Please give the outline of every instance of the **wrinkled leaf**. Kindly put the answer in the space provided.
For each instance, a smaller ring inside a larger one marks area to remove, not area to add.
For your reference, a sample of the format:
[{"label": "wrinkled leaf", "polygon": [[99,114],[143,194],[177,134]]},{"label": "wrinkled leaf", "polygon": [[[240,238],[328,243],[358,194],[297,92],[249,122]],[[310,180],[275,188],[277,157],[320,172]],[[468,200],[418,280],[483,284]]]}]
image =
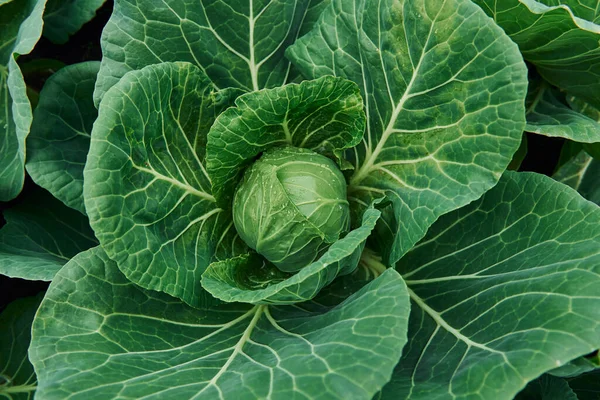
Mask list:
[{"label": "wrinkled leaf", "polygon": [[26,165],[28,173],[36,183],[49,191],[68,206],[85,213],[83,194],[83,170],[89,149],[92,126],[98,114],[92,99],[94,87],[100,63],[92,61],[73,65],[60,69],[47,80],[40,94],[40,100],[35,112],[30,134],[27,140],[28,161]]},{"label": "wrinkled leaf", "polygon": [[570,108],[566,102],[565,96],[556,89],[551,87],[546,83],[542,81],[530,81],[530,85],[529,89],[531,96],[531,100],[527,107],[526,113],[527,123],[525,129],[530,132],[552,137],[561,137],[578,142],[587,143],[600,142],[600,123],[589,117]]},{"label": "wrinkled leaf", "polygon": [[0,178],[0,201],[7,201],[16,197],[22,189],[25,175],[25,142],[32,120],[32,111],[23,77],[15,58],[20,54],[27,54],[31,51],[41,36],[42,26],[42,13],[44,8],[45,0],[21,0],[8,2],[0,5]]},{"label": "wrinkled leaf", "polygon": [[528,0],[473,0],[489,15],[495,20],[518,45],[525,59],[535,65],[537,70],[545,80],[599,107],[600,103],[600,71],[597,67],[597,60],[600,55],[600,28],[598,24],[597,5],[594,1],[591,10],[586,3],[579,0],[546,0],[542,1]]},{"label": "wrinkled leaf", "polygon": [[524,100],[526,92],[526,69],[516,45],[475,5],[467,0],[422,0],[414,1],[334,0],[325,10],[315,28],[289,48],[287,54],[304,75],[310,78],[332,75],[348,78],[358,84],[364,98],[368,123],[363,142],[348,154],[354,161],[355,171],[350,181],[349,198],[357,209],[365,209],[373,198],[387,196],[394,205],[393,220],[383,219],[387,227],[378,228],[376,240],[386,252],[385,258],[391,265],[415,244],[439,216],[474,200],[495,184],[517,150],[524,125]]},{"label": "wrinkled leaf", "polygon": [[544,176],[530,173],[507,172],[497,185],[476,202],[443,217],[430,228],[426,237],[398,263],[397,268],[405,279],[412,302],[409,330],[409,342],[392,380],[384,389],[385,399],[443,399],[476,397],[495,400],[512,399],[531,379],[600,347],[600,208],[582,198],[573,190]]},{"label": "wrinkled leaf", "polygon": [[529,383],[524,390],[519,393],[515,398],[515,400],[578,400],[576,395],[565,380],[560,378],[545,374],[539,378]]},{"label": "wrinkled leaf", "polygon": [[80,213],[67,207],[45,191],[39,190],[34,190],[22,201],[12,208],[5,211],[3,216],[6,220],[6,224],[0,231],[0,274],[22,279],[50,281],[62,266],[78,253],[97,245],[97,241],[86,217]]},{"label": "wrinkled leaf", "polygon": [[354,147],[362,137],[365,126],[365,119],[360,91],[353,82],[328,76],[317,80],[288,85],[278,88],[243,95],[236,100],[236,106],[229,109],[218,117],[209,133],[207,153],[207,169],[213,183],[214,196],[226,207],[230,204],[235,189],[245,168],[252,163],[260,153],[274,147],[286,145],[311,149],[322,154],[340,157],[344,149]]},{"label": "wrinkled leaf", "polygon": [[250,0],[224,1],[220,0],[205,2],[185,0],[155,0],[140,2],[132,0],[117,0],[111,18],[103,31],[102,40],[103,58],[94,100],[99,103],[105,92],[127,72],[152,64],[171,61],[188,61],[201,68],[219,88],[233,87],[248,91],[279,86],[287,82],[291,66],[284,56],[285,49],[297,38],[305,20],[309,27],[314,21],[314,13],[319,10],[319,0],[303,0],[259,2]]},{"label": "wrinkled leaf", "polygon": [[309,300],[316,296],[322,288],[332,282],[336,276],[351,273],[356,269],[367,238],[370,234],[381,212],[371,208],[366,211],[363,217],[362,225],[334,243],[321,258],[292,275],[283,273],[274,265],[265,263],[261,257],[257,255],[244,256],[212,264],[202,276],[202,286],[215,297],[228,302],[240,302],[256,304],[289,304]]},{"label": "wrinkled leaf", "polygon": [[405,284],[397,273],[391,270],[356,293],[339,306],[310,312],[294,307],[226,305],[210,310],[194,309],[164,294],[141,289],[126,279],[99,247],[75,257],[59,274],[51,285],[34,323],[30,357],[38,375],[38,396],[43,399],[140,398],[144,397],[172,399],[213,398],[241,400],[263,398],[286,398],[299,394],[305,398],[326,399],[370,399],[389,378],[405,341],[408,306]]},{"label": "wrinkled leaf", "polygon": [[0,398],[10,400],[27,400],[32,399],[36,388],[36,378],[34,370],[28,358],[28,351],[31,335],[31,326],[37,309],[43,296],[22,298],[10,303],[0,315]]},{"label": "wrinkled leaf", "polygon": [[188,63],[162,63],[129,73],[103,97],[92,133],[90,150],[84,172],[84,195],[86,208],[93,228],[102,246],[127,277],[144,288],[162,291],[180,298],[190,305],[200,305],[204,300],[200,280],[205,269],[218,255],[229,256],[242,244],[235,233],[229,211],[218,207],[211,193],[211,185],[205,167],[205,150],[208,131],[217,115],[230,104],[236,92],[231,90],[217,91],[200,69]]},{"label": "wrinkled leaf", "polygon": [[77,32],[84,24],[93,19],[97,11],[106,0],[48,0],[46,6],[44,14],[44,26],[43,35],[55,43],[60,44],[66,43],[71,35]]},{"label": "wrinkled leaf", "polygon": [[578,191],[583,197],[599,205],[600,205],[600,160],[594,159],[584,151],[580,151],[579,154],[561,166],[553,175],[554,179],[567,185]]}]

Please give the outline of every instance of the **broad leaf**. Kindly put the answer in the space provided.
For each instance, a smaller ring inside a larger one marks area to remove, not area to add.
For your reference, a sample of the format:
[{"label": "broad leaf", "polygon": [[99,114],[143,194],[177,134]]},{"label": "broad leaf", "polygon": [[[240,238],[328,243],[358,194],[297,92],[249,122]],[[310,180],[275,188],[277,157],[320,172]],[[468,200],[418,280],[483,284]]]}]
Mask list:
[{"label": "broad leaf", "polygon": [[40,94],[39,103],[35,110],[31,132],[27,140],[28,161],[26,165],[28,173],[36,183],[49,191],[68,206],[85,213],[83,194],[83,170],[89,149],[92,126],[98,114],[92,99],[94,87],[100,63],[93,61],[73,65],[60,69],[47,80]]},{"label": "broad leaf", "polygon": [[539,378],[529,383],[524,390],[519,393],[515,398],[515,400],[578,400],[577,396],[569,386],[567,382],[563,379],[544,374]]},{"label": "broad leaf", "polygon": [[569,161],[562,165],[553,175],[554,179],[567,185],[578,191],[583,197],[599,205],[600,205],[600,160],[594,159],[584,151],[580,151],[580,153]]},{"label": "broad leaf", "polygon": [[572,109],[568,106],[564,95],[558,90],[549,86],[546,82],[542,81],[530,80],[529,92],[529,96],[526,113],[527,123],[525,129],[530,132],[552,137],[561,137],[578,142],[587,143],[600,142],[600,123],[593,119]]},{"label": "broad leaf", "polygon": [[188,304],[197,305],[202,303],[201,275],[219,251],[226,257],[242,244],[236,234],[229,212],[218,207],[211,192],[211,184],[205,168],[205,150],[208,131],[217,115],[230,104],[236,92],[231,90],[217,91],[200,69],[188,63],[162,63],[131,72],[105,94],[100,105],[98,118],[94,125],[90,149],[84,172],[84,193],[86,209],[93,228],[102,246],[127,277],[144,288],[162,291],[182,299]]},{"label": "broad leaf", "polygon": [[495,20],[518,45],[525,59],[535,65],[537,70],[546,80],[571,94],[578,96],[600,108],[600,71],[596,68],[597,60],[600,55],[600,31],[597,2],[593,2],[591,9],[586,3],[579,0],[546,0],[542,1],[528,0],[473,0]]},{"label": "broad leaf", "polygon": [[569,385],[577,395],[579,400],[597,400],[600,396],[600,369],[568,380]]},{"label": "broad leaf", "polygon": [[31,106],[26,91],[26,87],[22,74],[16,61],[16,57],[20,54],[27,54],[32,50],[41,35],[42,27],[42,14],[46,0],[21,0],[0,4],[0,177],[0,201],[9,201],[18,195],[22,188],[25,175],[25,142],[32,120]]},{"label": "broad leaf", "polygon": [[526,69],[516,45],[475,5],[467,0],[383,0],[334,0],[325,10],[315,28],[289,48],[287,54],[304,75],[311,78],[327,75],[346,77],[359,85],[364,98],[368,124],[363,142],[348,154],[354,161],[355,171],[350,181],[349,198],[357,209],[365,209],[373,198],[388,196],[394,205],[393,221],[383,217],[390,230],[379,230],[376,240],[387,252],[386,257],[391,265],[415,244],[439,216],[473,201],[495,184],[517,150],[524,125],[524,100],[526,92]]},{"label": "broad leaf", "polygon": [[298,307],[226,305],[210,310],[194,309],[164,294],[141,289],[126,279],[99,247],[79,255],[66,265],[51,285],[34,322],[30,357],[38,375],[38,397],[45,399],[139,398],[208,399],[226,399],[287,398],[294,395],[318,399],[370,399],[389,378],[405,341],[408,306],[405,284],[397,273],[391,270],[361,289],[337,307],[329,308],[320,307],[320,311],[305,311]]},{"label": "broad leaf", "polygon": [[266,264],[263,258],[255,254],[247,256],[242,256],[212,264],[202,276],[202,286],[215,297],[228,302],[240,302],[256,304],[290,304],[309,300],[316,296],[322,288],[330,283],[339,275],[343,275],[353,272],[357,266],[366,241],[380,215],[379,211],[371,208],[367,210],[363,216],[362,225],[334,243],[317,261],[312,263],[293,275],[284,273],[270,263]]},{"label": "broad leaf", "polygon": [[93,19],[97,11],[106,0],[48,0],[44,12],[44,26],[43,35],[55,43],[60,44],[66,43],[71,35],[77,32],[84,24]]},{"label": "broad leaf", "polygon": [[445,399],[474,397],[499,400],[511,399],[532,379],[600,347],[600,208],[584,200],[573,190],[544,176],[530,173],[507,172],[497,185],[476,202],[443,217],[430,228],[426,237],[398,263],[397,268],[405,279],[412,302],[407,349],[397,367],[393,380],[384,390],[385,399]]},{"label": "broad leaf", "polygon": [[33,399],[33,395],[36,389],[36,378],[33,367],[29,361],[27,352],[30,344],[31,332],[31,326],[42,296],[23,298],[10,303],[0,315],[0,398],[10,400],[26,400]]},{"label": "broad leaf", "polygon": [[5,211],[4,216],[6,224],[0,231],[0,274],[22,279],[50,281],[62,266],[78,253],[97,245],[97,241],[86,217],[80,213],[67,207],[43,190],[36,190],[14,207]]},{"label": "broad leaf", "polygon": [[105,92],[127,72],[152,64],[169,61],[188,61],[201,68],[219,88],[233,87],[249,91],[279,86],[287,82],[291,66],[284,56],[285,49],[299,36],[305,18],[309,27],[314,21],[315,10],[319,10],[319,0],[302,0],[261,2],[249,0],[227,1],[154,0],[141,2],[134,0],[117,0],[111,18],[103,31],[102,40],[103,58],[94,100],[99,103]]},{"label": "broad leaf", "polygon": [[235,189],[245,168],[250,165],[261,152],[277,146],[290,145],[303,148],[308,148],[325,155],[335,156],[341,163],[341,154],[344,149],[351,148],[360,143],[365,127],[365,117],[359,89],[353,82],[328,76],[317,80],[288,85],[278,88],[247,94],[238,98],[235,107],[230,108],[218,117],[209,133],[207,152],[207,169],[213,183],[214,196],[225,206],[229,206]]}]

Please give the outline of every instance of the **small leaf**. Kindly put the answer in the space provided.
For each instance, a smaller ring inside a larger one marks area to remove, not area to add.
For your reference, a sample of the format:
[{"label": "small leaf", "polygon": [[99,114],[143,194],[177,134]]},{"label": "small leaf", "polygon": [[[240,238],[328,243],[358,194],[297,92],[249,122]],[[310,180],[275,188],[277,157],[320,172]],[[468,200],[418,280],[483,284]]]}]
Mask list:
[{"label": "small leaf", "polygon": [[0,315],[0,398],[5,398],[9,400],[27,400],[32,399],[36,388],[36,376],[33,367],[28,358],[28,352],[31,336],[31,328],[34,316],[42,299],[41,295],[34,297],[22,298],[10,303]]},{"label": "small leaf", "polygon": [[344,275],[353,272],[357,266],[366,241],[375,225],[380,213],[377,209],[370,208],[364,213],[362,225],[334,243],[321,258],[305,267],[293,275],[283,273],[276,267],[269,263],[265,263],[261,256],[254,254],[243,256],[211,264],[202,277],[202,286],[215,297],[227,302],[239,302],[257,304],[291,304],[309,300],[316,296],[322,288],[328,285],[339,275]]},{"label": "small leaf", "polygon": [[32,120],[32,110],[23,76],[16,61],[18,55],[29,54],[41,36],[42,26],[42,14],[46,0],[19,0],[0,4],[0,177],[0,201],[7,201],[16,197],[22,189],[25,175],[25,140],[29,131]]},{"label": "small leaf", "polygon": [[97,245],[97,241],[86,217],[80,213],[67,207],[59,201],[43,190],[33,190],[26,198],[14,207],[5,211],[4,216],[7,223],[0,231],[0,274],[22,279],[50,281],[62,266],[78,253]]},{"label": "small leaf", "polygon": [[162,293],[144,290],[127,280],[99,247],[79,255],[63,268],[51,285],[34,322],[30,357],[38,375],[38,397],[47,400],[106,398],[157,398],[172,399],[213,398],[245,400],[261,398],[287,398],[296,394],[305,398],[352,399],[370,400],[389,378],[404,346],[409,303],[405,285],[398,273],[391,269],[335,307],[320,307],[320,311],[305,311],[301,307],[225,305],[209,310],[194,309]]},{"label": "small leaf", "polygon": [[412,302],[407,349],[396,369],[393,381],[384,388],[384,398],[399,399],[465,398],[471,396],[487,399],[510,400],[531,380],[574,359],[600,348],[600,208],[582,198],[572,189],[545,176],[529,173],[507,172],[497,185],[476,202],[443,217],[430,228],[426,237],[398,263],[397,268],[406,281]]},{"label": "small leaf", "polygon": [[97,117],[98,112],[93,103],[92,97],[97,73],[101,63],[92,61],[68,66],[59,70],[47,80],[40,94],[40,100],[35,112],[30,134],[27,140],[28,161],[26,165],[28,173],[36,183],[49,191],[68,206],[85,213],[83,194],[83,171],[89,149],[92,126]]},{"label": "small leaf", "polygon": [[59,44],[63,44],[67,42],[70,36],[77,32],[83,25],[93,19],[98,9],[103,5],[106,0],[48,0],[44,12],[44,26],[43,35],[53,42]]},{"label": "small leaf", "polygon": [[343,79],[328,76],[319,79],[243,95],[236,100],[236,106],[229,109],[219,116],[209,132],[207,152],[207,169],[213,183],[214,195],[223,206],[228,206],[244,169],[251,164],[260,153],[274,147],[287,145],[310,149],[316,152],[336,158],[341,162],[341,152],[358,144],[362,137],[365,125],[365,117],[359,89],[354,83]]},{"label": "small leaf", "polygon": [[91,224],[102,246],[127,277],[144,288],[162,291],[180,298],[190,305],[200,305],[210,298],[200,286],[201,275],[213,260],[235,255],[238,248],[246,249],[235,233],[229,211],[218,207],[211,192],[211,183],[205,168],[205,150],[208,131],[217,115],[230,105],[238,90],[218,91],[201,70],[189,63],[164,63],[146,67],[128,74],[105,94],[100,105],[98,118],[94,124],[90,149],[84,172],[84,199]]}]

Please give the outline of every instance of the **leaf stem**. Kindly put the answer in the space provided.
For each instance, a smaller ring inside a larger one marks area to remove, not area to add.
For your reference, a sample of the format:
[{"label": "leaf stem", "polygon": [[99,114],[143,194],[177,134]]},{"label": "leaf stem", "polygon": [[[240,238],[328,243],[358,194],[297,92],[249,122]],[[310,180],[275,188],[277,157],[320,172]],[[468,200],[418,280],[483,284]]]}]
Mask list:
[{"label": "leaf stem", "polygon": [[373,274],[374,278],[380,276],[388,267],[380,261],[383,259],[374,251],[366,247],[365,247],[362,253],[360,258],[359,265],[366,269],[369,273]]}]

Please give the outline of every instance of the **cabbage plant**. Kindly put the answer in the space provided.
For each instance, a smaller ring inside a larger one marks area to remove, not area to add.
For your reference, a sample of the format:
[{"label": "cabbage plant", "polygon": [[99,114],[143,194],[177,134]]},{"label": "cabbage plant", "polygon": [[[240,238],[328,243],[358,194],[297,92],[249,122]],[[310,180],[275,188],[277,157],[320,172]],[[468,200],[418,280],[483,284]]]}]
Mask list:
[{"label": "cabbage plant", "polygon": [[[600,393],[600,240],[599,177],[600,109],[597,60],[600,38],[597,2],[513,0],[287,0],[257,1],[115,0],[113,13],[102,32],[102,59],[65,66],[47,79],[34,112],[25,95],[25,81],[15,59],[43,34],[59,43],[65,41],[101,2],[88,2],[80,9],[69,2],[0,1],[0,19],[11,17],[0,29],[9,44],[0,47],[2,90],[8,89],[5,136],[12,141],[0,150],[14,156],[0,174],[1,199],[15,198],[27,173],[34,183],[4,214],[7,223],[0,231],[0,273],[15,278],[50,281],[45,294],[13,303],[0,317],[0,360],[0,397],[55,399],[528,399],[586,399]],[[524,137],[561,139],[562,155],[547,175],[523,171],[531,151]],[[76,17],[62,27],[56,9]]]}]

